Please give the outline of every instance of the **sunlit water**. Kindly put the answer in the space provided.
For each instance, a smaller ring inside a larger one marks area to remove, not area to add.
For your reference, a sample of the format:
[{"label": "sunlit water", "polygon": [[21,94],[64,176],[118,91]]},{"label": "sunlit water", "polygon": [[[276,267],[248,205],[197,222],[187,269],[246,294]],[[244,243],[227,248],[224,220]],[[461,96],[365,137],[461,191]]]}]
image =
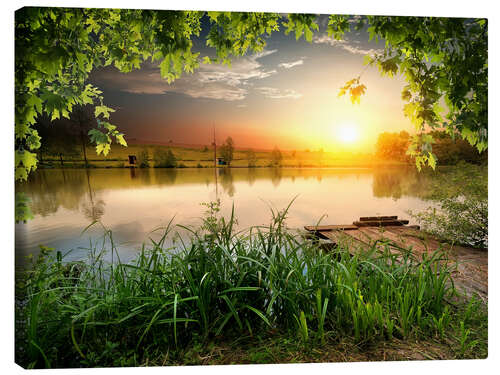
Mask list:
[{"label": "sunlit water", "polygon": [[305,225],[315,224],[321,219],[321,224],[348,224],[362,216],[393,215],[409,219],[408,210],[418,210],[429,206],[429,202],[420,198],[427,177],[408,169],[257,169],[219,169],[216,177],[214,169],[101,169],[81,170],[65,169],[39,170],[31,176],[28,182],[17,186],[17,191],[24,191],[30,198],[34,218],[24,223],[16,223],[16,258],[18,262],[30,253],[37,253],[41,244],[64,252],[72,250],[66,259],[81,259],[92,242],[97,244],[103,233],[103,227],[96,223],[82,234],[87,226],[97,220],[105,227],[111,231],[122,261],[128,261],[134,257],[144,242],[149,243],[149,238],[158,239],[159,232],[151,233],[154,229],[167,225],[173,217],[173,223],[191,226],[199,225],[206,208],[200,204],[220,198],[222,205],[221,215],[229,216],[233,203],[240,228],[269,223],[271,216],[269,206],[282,210],[296,197],[289,211],[287,225],[291,228],[301,228]]}]

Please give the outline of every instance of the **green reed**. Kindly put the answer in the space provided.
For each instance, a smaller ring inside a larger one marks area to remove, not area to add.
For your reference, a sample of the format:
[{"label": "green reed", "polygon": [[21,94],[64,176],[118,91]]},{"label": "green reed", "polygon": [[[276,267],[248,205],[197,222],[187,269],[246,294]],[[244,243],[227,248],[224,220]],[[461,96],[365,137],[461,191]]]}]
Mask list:
[{"label": "green reed", "polygon": [[[327,253],[317,244],[287,229],[285,223],[288,207],[282,211],[273,210],[270,225],[236,232],[234,209],[229,218],[220,217],[218,202],[207,206],[207,215],[199,229],[185,228],[189,235],[181,236],[168,225],[159,241],[144,245],[134,261],[129,263],[121,263],[111,232],[107,231],[102,246],[92,246],[85,262],[65,262],[61,253],[44,248],[29,270],[25,271],[19,279],[17,293],[17,337],[16,354],[18,362],[26,367],[114,366],[137,365],[152,353],[174,352],[193,344],[215,339],[232,339],[236,337],[258,335],[275,330],[300,339],[306,347],[349,336],[358,343],[417,335],[441,335],[450,323],[450,310],[446,301],[454,291],[449,269],[443,264],[441,252],[417,261],[404,249],[397,253],[374,248],[360,255],[351,256],[343,244]],[[167,238],[175,238],[176,247],[166,247]],[[114,262],[105,262],[104,255],[108,248]]]}]

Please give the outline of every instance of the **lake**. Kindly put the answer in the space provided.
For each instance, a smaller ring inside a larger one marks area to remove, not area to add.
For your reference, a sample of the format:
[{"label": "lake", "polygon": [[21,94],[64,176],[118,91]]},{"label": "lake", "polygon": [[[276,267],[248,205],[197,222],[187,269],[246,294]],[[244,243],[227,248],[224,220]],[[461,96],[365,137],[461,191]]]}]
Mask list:
[{"label": "lake", "polygon": [[[289,211],[287,223],[291,229],[317,223],[321,219],[321,224],[348,224],[362,216],[394,215],[411,220],[406,210],[418,210],[429,206],[430,202],[423,199],[427,183],[432,176],[416,172],[413,168],[357,169],[336,169],[248,168],[217,169],[217,177],[213,168],[190,169],[43,169],[31,174],[27,183],[18,183],[15,190],[25,192],[31,200],[31,208],[34,218],[24,223],[17,223],[15,231],[17,263],[30,253],[37,253],[41,244],[64,252],[72,250],[66,259],[81,259],[92,242],[98,242],[104,232],[103,226],[111,231],[122,261],[132,260],[142,243],[160,237],[160,232],[151,233],[154,229],[167,225],[173,217],[173,223],[191,226],[199,225],[206,209],[201,203],[221,199],[222,215],[229,216],[233,203],[240,228],[269,223],[271,217],[270,206],[282,210],[296,197]],[[97,219],[102,225],[95,224],[82,234],[83,230]]]}]

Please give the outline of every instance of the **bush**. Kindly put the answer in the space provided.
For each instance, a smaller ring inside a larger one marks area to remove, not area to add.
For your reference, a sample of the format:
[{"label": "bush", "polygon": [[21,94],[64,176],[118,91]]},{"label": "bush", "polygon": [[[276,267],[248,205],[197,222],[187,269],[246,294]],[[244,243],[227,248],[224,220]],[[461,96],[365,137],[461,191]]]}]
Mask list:
[{"label": "bush", "polygon": [[251,149],[247,152],[248,166],[249,168],[253,168],[256,167],[257,161],[256,153]]},{"label": "bush", "polygon": [[231,137],[228,137],[225,142],[221,145],[220,150],[220,154],[226,163],[228,167],[230,166],[232,161],[233,161],[234,155],[234,142]]},{"label": "bush", "polygon": [[488,194],[487,167],[464,163],[460,164],[443,173],[433,185],[433,193],[431,197],[435,204],[420,212],[409,212],[422,226],[424,230],[449,242],[468,246],[488,248]]},{"label": "bush", "polygon": [[271,153],[271,162],[270,166],[279,167],[281,166],[281,161],[282,163],[283,157],[281,151],[275,146]]},{"label": "bush", "polygon": [[149,154],[147,148],[143,148],[138,154],[137,159],[137,164],[139,168],[147,168],[150,166],[149,163]]},{"label": "bush", "polygon": [[166,152],[165,150],[161,148],[157,148],[154,153],[154,155],[155,167],[172,168],[178,167],[177,166],[177,160],[175,156],[171,150],[169,148]]}]

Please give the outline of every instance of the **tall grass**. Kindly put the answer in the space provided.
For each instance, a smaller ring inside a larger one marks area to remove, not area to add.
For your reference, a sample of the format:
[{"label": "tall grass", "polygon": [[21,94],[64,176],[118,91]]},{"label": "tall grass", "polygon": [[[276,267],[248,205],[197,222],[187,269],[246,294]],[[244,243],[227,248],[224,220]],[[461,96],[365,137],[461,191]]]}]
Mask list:
[{"label": "tall grass", "polygon": [[[121,263],[110,232],[106,232],[106,243],[113,256],[113,263],[104,261],[105,246],[90,248],[87,262],[65,262],[61,254],[44,248],[30,269],[20,277],[17,293],[17,330],[16,360],[25,367],[127,366],[143,363],[143,359],[216,338],[223,339],[246,335],[259,335],[274,329],[300,339],[308,347],[347,336],[359,343],[402,337],[439,334],[450,321],[446,300],[453,291],[449,270],[442,265],[439,253],[419,261],[404,251],[399,254],[373,249],[361,255],[351,256],[343,245],[328,253],[299,234],[287,230],[285,223],[288,208],[280,212],[272,209],[272,218],[268,227],[254,227],[244,231],[236,232],[234,210],[228,218],[219,217],[219,203],[207,204],[207,216],[199,229],[186,228],[190,235],[181,237],[168,226],[160,240],[142,248],[136,259],[128,264]],[[164,246],[168,237],[175,237],[177,245],[174,249]]]}]

